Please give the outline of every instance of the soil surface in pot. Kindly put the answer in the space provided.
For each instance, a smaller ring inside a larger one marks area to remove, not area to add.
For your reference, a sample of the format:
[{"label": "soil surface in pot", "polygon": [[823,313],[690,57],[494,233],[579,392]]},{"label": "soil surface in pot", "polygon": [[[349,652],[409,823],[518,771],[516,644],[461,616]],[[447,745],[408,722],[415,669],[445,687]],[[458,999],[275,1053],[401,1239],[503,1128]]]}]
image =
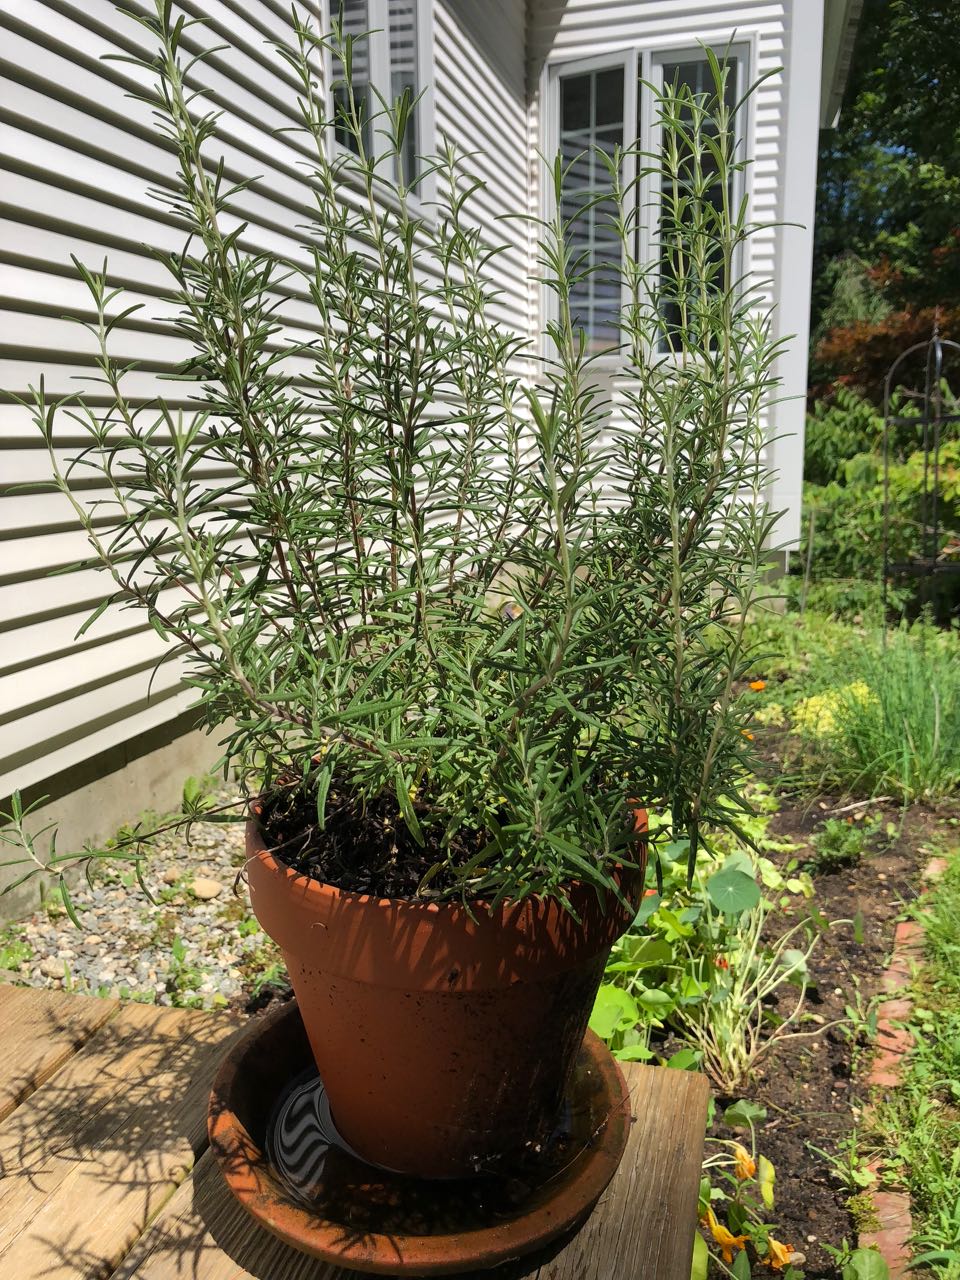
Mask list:
[{"label": "soil surface in pot", "polygon": [[[361,803],[356,796],[333,784],[327,797],[323,830],[318,824],[316,797],[312,793],[281,792],[265,798],[260,820],[266,844],[275,858],[305,876],[346,891],[382,898],[411,899],[425,896],[420,887],[430,872],[428,896],[438,895],[454,886],[455,878],[438,863],[462,865],[488,845],[490,837],[485,831],[459,828],[445,848],[427,838],[427,846],[421,846],[410,833],[395,796],[384,794]],[[424,802],[414,799],[411,803],[418,818],[425,819],[430,811]]]},{"label": "soil surface in pot", "polygon": [[[488,838],[480,831],[459,830],[447,850],[418,844],[408,829],[395,797],[385,794],[362,803],[355,796],[333,785],[327,797],[324,829],[318,825],[316,795],[299,792],[276,794],[265,799],[260,819],[266,843],[275,858],[301,874],[343,890],[382,898],[413,899],[430,869],[446,857],[462,864],[483,848]],[[442,869],[431,878],[430,888],[438,892],[451,887],[454,879]],[[414,812],[424,813],[423,806],[413,801]]]}]

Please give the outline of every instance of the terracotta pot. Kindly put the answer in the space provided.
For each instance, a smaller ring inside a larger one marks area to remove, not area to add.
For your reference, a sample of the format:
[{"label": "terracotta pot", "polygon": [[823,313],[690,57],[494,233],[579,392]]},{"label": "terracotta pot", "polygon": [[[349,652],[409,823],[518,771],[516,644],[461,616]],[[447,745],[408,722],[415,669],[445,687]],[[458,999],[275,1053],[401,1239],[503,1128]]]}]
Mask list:
[{"label": "terracotta pot", "polygon": [[[575,884],[570,893],[579,921],[552,899],[531,899],[498,907],[475,903],[473,916],[461,906],[379,898],[346,892],[296,873],[270,856],[257,823],[247,826],[248,877],[253,910],[264,929],[281,947],[337,1129],[354,1151],[373,1164],[419,1177],[454,1177],[482,1171],[548,1134],[555,1122],[610,949],[635,914],[609,895],[603,904],[594,890]],[[639,902],[643,873],[631,871],[623,880],[626,897]]]}]

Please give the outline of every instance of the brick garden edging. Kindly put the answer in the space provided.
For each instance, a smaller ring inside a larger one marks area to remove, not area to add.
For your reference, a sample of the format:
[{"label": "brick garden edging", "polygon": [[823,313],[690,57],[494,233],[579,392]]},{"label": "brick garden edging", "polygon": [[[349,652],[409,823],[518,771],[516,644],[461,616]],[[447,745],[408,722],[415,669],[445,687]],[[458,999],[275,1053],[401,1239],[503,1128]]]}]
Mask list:
[{"label": "brick garden edging", "polygon": [[[904,1027],[893,1025],[908,1020],[913,1007],[912,999],[906,994],[913,971],[922,960],[924,933],[921,923],[913,921],[897,923],[891,960],[881,979],[881,985],[887,996],[878,1009],[877,1051],[867,1077],[867,1084],[877,1089],[893,1089],[901,1083],[905,1058],[913,1044],[913,1038]],[[874,1190],[870,1194],[879,1224],[878,1229],[859,1233],[859,1246],[876,1248],[887,1263],[891,1280],[907,1280],[910,1257],[909,1239],[912,1234],[912,1219],[909,1193],[899,1190]],[[937,857],[928,863],[920,877],[926,888],[942,875],[947,866],[946,859]],[[875,1176],[879,1176],[881,1162],[878,1158],[868,1166]]]}]

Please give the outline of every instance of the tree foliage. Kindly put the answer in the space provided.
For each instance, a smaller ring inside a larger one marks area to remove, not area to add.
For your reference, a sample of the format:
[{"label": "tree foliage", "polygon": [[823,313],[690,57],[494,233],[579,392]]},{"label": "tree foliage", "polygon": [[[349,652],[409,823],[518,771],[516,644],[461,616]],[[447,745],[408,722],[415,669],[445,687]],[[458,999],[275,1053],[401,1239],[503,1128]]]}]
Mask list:
[{"label": "tree foliage", "polygon": [[[851,326],[847,347],[867,350],[867,364],[879,348],[905,347],[917,326],[911,313],[939,306],[953,313],[960,307],[960,47],[954,35],[960,22],[960,0],[866,0],[859,28],[854,61],[838,129],[825,135],[820,155],[816,225],[812,331],[816,343],[831,330]],[[841,354],[835,348],[816,352],[813,381],[816,386],[843,373]],[[868,368],[864,384],[875,395],[876,375]],[[877,314],[877,302],[884,303],[894,315]],[[860,276],[860,289],[850,289],[850,275]]]}]

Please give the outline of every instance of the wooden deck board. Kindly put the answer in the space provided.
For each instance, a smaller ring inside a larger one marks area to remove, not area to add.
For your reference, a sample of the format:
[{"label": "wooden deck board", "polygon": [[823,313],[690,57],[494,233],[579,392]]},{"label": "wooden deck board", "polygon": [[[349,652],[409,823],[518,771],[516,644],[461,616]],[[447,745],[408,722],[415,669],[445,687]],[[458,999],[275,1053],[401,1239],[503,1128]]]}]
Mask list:
[{"label": "wooden deck board", "polygon": [[190,1169],[206,1145],[205,1104],[213,1072],[235,1024],[228,1018],[131,1004],[100,1028],[89,1041],[0,1125],[0,1275],[27,1280],[60,1280],[109,1276]]},{"label": "wooden deck board", "polygon": [[[17,1053],[0,1067],[0,1097],[22,1099],[0,1126],[0,1276],[18,1280],[314,1280],[355,1280],[356,1273],[318,1262],[282,1244],[249,1217],[229,1193],[206,1143],[206,1101],[212,1074],[236,1025],[226,1016],[130,1005],[117,1010],[116,1002],[0,987],[0,1024]],[[689,1280],[708,1092],[704,1077],[632,1064],[625,1067],[635,1120],[619,1170],[584,1228],[546,1254],[463,1280]],[[44,1042],[43,1027],[51,1028],[50,1044]]]},{"label": "wooden deck board", "polygon": [[119,1001],[86,999],[54,991],[45,991],[4,985],[0,987],[0,1025],[3,1029],[3,1048],[0,1057],[0,1122],[42,1084],[119,1010]]}]

